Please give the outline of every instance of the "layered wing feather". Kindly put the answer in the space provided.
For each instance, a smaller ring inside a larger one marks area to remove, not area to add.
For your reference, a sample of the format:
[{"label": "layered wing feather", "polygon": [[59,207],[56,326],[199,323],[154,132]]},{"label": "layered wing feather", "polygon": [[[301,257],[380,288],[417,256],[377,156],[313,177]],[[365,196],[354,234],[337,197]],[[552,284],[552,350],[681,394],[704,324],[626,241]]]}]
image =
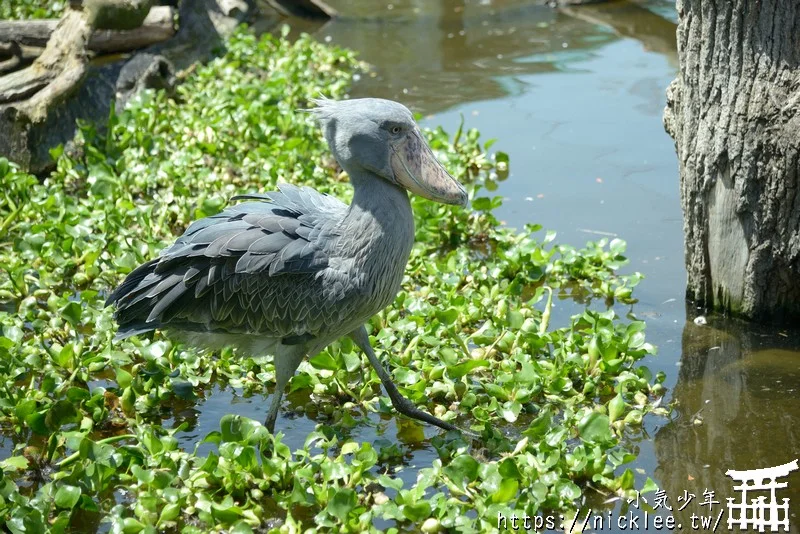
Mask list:
[{"label": "layered wing feather", "polygon": [[261,195],[242,195],[233,199],[257,200],[235,205],[216,215],[196,221],[159,257],[135,269],[107,300],[107,304],[117,303],[116,317],[120,326],[118,337],[125,337],[165,326],[185,330],[232,333],[251,333],[283,338],[288,342],[316,335],[321,329],[340,320],[345,309],[336,303],[344,298],[347,288],[338,278],[331,253],[338,234],[338,224],[344,216],[347,206],[337,199],[307,188],[281,184],[279,191]]}]

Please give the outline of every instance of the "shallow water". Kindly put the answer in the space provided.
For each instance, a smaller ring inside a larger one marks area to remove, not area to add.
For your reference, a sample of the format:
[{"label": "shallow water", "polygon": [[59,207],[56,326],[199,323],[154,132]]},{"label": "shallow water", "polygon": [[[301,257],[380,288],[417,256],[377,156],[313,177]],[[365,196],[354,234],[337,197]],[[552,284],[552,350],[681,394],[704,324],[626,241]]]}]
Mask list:
[{"label": "shallow water", "polygon": [[[645,272],[633,313],[647,321],[649,340],[659,347],[659,355],[644,362],[654,371],[667,372],[668,397],[677,407],[670,419],[647,418],[645,439],[638,443],[637,484],[651,475],[665,491],[677,521],[689,529],[692,514],[716,519],[729,497],[737,497],[726,471],[763,468],[784,464],[800,457],[800,404],[796,401],[800,385],[800,332],[761,328],[713,317],[705,327],[692,323],[697,312],[684,306],[685,279],[677,166],[674,148],[661,123],[665,89],[677,71],[674,4],[666,0],[654,0],[555,10],[524,1],[398,1],[380,11],[372,0],[328,0],[344,17],[320,28],[296,23],[295,30],[312,31],[321,40],[355,49],[374,68],[355,83],[351,96],[378,96],[400,100],[424,116],[423,124],[455,131],[463,115],[467,127],[478,127],[485,139],[498,138],[495,148],[511,156],[511,173],[495,193],[506,197],[499,216],[513,228],[532,221],[559,232],[559,241],[576,245],[606,236],[619,236],[628,242],[629,271]],[[187,446],[217,427],[221,416],[232,411],[258,420],[266,414],[267,402],[258,396],[242,400],[229,390],[215,392],[199,409],[193,430],[183,436]],[[393,419],[384,422],[374,415],[352,432],[355,439],[373,440],[377,435],[404,440]],[[304,416],[287,418],[285,410],[278,423],[290,446],[300,446],[316,424]],[[800,532],[800,471],[795,471],[777,497],[791,498],[791,530]],[[410,443],[414,451],[402,476],[412,483],[416,466],[427,466],[437,455],[431,448]],[[563,303],[555,309],[552,322],[559,325],[574,309]],[[712,491],[719,504],[701,505],[705,491]],[[678,502],[685,492],[696,495],[691,503]],[[603,499],[591,498],[586,506],[600,506]],[[424,427],[427,438],[439,431]],[[719,527],[726,529],[727,513]]]}]

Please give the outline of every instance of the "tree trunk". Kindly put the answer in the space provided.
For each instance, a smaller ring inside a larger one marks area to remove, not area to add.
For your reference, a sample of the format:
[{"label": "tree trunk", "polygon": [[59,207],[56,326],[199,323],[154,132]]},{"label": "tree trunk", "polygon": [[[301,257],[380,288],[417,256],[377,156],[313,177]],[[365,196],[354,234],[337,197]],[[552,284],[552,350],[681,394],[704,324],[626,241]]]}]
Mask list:
[{"label": "tree trunk", "polygon": [[668,89],[663,123],[675,141],[679,164],[685,239],[685,258],[688,275],[687,297],[704,306],[761,321],[800,319],[800,91],[800,2],[779,0],[678,0],[678,50],[681,71]]}]

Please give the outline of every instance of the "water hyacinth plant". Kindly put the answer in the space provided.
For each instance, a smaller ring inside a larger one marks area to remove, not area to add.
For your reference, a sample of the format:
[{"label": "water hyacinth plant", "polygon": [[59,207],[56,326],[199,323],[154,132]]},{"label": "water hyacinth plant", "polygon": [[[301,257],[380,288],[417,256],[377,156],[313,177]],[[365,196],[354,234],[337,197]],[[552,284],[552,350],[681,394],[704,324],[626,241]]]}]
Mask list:
[{"label": "water hyacinth plant", "polygon": [[44,1],[38,0],[2,0],[0,3],[0,19],[31,19],[58,18],[62,13],[67,2],[63,0],[48,0]]},{"label": "water hyacinth plant", "polygon": [[[490,154],[476,130],[460,130],[452,137],[440,129],[425,132],[439,159],[469,188],[472,208],[460,210],[413,198],[418,236],[401,292],[393,305],[369,323],[373,343],[405,395],[426,410],[482,433],[481,443],[470,443],[454,431],[426,440],[417,424],[397,419],[403,440],[387,434],[365,441],[352,436],[394,413],[365,357],[345,338],[303,364],[289,387],[307,396],[302,412],[318,424],[300,449],[286,446],[282,432],[272,435],[259,423],[231,412],[202,441],[204,451],[181,445],[188,426],[176,414],[201,403],[220,387],[234,388],[240,396],[263,395],[275,383],[272,359],[196,351],[157,335],[111,343],[116,329],[104,297],[133,267],[154,256],[194,219],[219,212],[234,193],[272,190],[278,182],[306,184],[346,199],[352,193],[309,115],[295,112],[321,93],[337,99],[346,95],[352,73],[361,68],[352,53],[301,37],[297,42],[239,31],[223,56],[193,71],[173,96],[151,91],[111,118],[103,134],[85,125],[73,151],[57,154],[57,169],[42,181],[19,170],[13,163],[0,159],[0,426],[4,437],[0,444],[0,520],[10,532],[110,531],[115,532],[397,531],[402,530],[481,532],[497,528],[497,514],[570,513],[589,491],[623,495],[655,488],[649,480],[640,488],[628,468],[644,415],[661,409],[662,379],[637,362],[656,350],[645,341],[643,322],[620,317],[611,305],[631,303],[639,275],[617,275],[625,261],[623,241],[590,243],[584,250],[554,244],[554,235],[532,225],[519,232],[502,227],[493,214],[502,199],[487,195],[486,182],[509,164],[506,154]],[[435,451],[436,459],[416,471],[414,484],[402,482],[410,442]],[[565,324],[552,324],[553,298],[577,300],[576,314]]]}]

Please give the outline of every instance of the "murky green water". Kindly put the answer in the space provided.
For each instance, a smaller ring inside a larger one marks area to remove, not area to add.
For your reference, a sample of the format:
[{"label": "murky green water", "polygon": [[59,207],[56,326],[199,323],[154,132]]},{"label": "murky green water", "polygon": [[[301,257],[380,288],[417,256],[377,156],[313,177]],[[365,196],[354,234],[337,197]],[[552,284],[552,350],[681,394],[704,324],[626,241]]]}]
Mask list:
[{"label": "murky green water", "polygon": [[[648,275],[638,289],[640,301],[631,311],[647,321],[649,339],[660,347],[660,355],[645,363],[653,370],[668,373],[669,400],[678,404],[671,420],[653,418],[646,421],[647,438],[638,443],[637,484],[652,475],[667,494],[677,522],[690,529],[693,515],[716,518],[729,497],[738,497],[725,471],[764,468],[786,463],[800,457],[800,351],[800,332],[762,328],[714,318],[704,327],[689,321],[683,299],[685,280],[677,166],[674,148],[661,123],[665,89],[677,71],[674,4],[667,0],[654,0],[555,10],[524,1],[399,0],[379,10],[371,0],[328,0],[344,16],[320,28],[297,23],[294,28],[313,32],[321,40],[356,49],[375,68],[356,82],[351,96],[379,96],[399,100],[425,115],[424,124],[455,131],[463,115],[467,127],[477,127],[486,138],[499,138],[495,148],[511,154],[511,174],[496,191],[506,199],[500,216],[512,227],[533,221],[558,231],[561,241],[577,245],[606,236],[618,236],[628,241],[629,268]],[[185,415],[196,430],[183,438],[188,444],[217,427],[220,416],[231,411],[261,420],[268,404],[261,398],[241,399],[228,392],[215,392],[201,409]],[[402,477],[413,482],[416,468],[426,466],[436,457],[435,451],[408,438],[392,420],[374,419],[355,429],[353,438],[369,440],[380,434],[406,442],[414,452]],[[315,423],[303,417],[286,418],[286,410],[279,423],[290,446],[300,446]],[[777,496],[790,498],[792,531],[800,530],[800,471],[794,473]],[[574,308],[562,302],[554,312],[553,323],[564,320]],[[594,495],[586,506],[615,506]],[[715,492],[710,506],[702,504],[706,490]],[[436,429],[424,428],[425,436],[436,435]],[[725,514],[718,529],[728,528]],[[691,503],[678,500],[694,493]]]}]

